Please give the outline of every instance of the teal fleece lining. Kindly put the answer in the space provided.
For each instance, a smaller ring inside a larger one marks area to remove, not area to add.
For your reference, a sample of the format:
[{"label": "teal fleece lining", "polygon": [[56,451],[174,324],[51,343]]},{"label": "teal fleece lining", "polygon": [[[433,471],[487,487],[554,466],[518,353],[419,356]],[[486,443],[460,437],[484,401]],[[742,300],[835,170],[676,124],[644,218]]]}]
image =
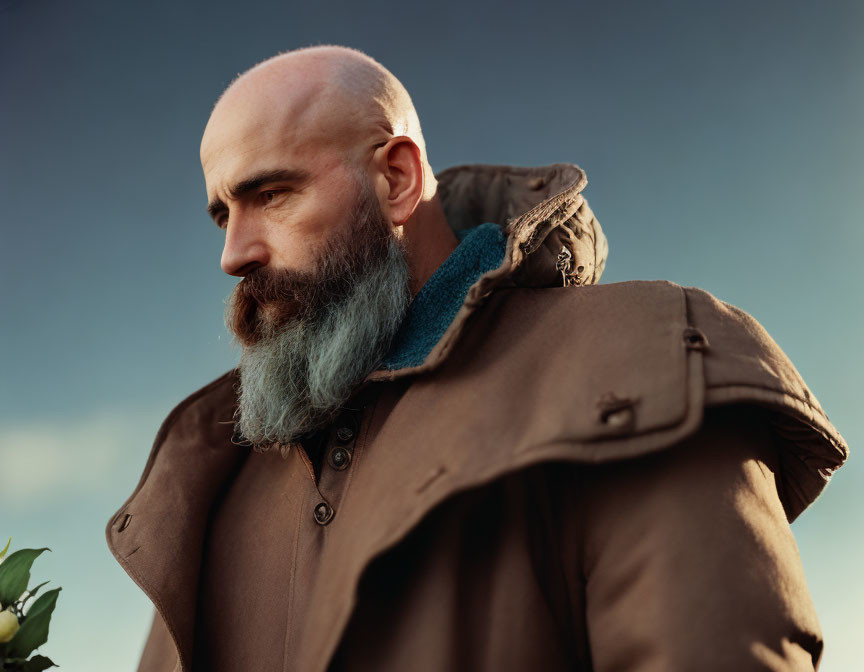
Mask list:
[{"label": "teal fleece lining", "polygon": [[428,354],[444,333],[462,305],[469,288],[485,273],[499,267],[503,260],[506,248],[506,237],[497,223],[484,223],[473,228],[457,232],[458,245],[426,282],[415,296],[399,329],[393,339],[390,350],[379,367],[391,370],[422,364]]}]

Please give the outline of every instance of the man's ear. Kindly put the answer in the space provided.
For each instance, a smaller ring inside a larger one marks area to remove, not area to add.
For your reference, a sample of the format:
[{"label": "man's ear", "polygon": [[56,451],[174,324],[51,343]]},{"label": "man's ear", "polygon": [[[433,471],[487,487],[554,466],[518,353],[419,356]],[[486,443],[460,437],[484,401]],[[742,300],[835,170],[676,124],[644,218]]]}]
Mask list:
[{"label": "man's ear", "polygon": [[382,174],[387,179],[388,189],[386,200],[381,208],[394,225],[401,226],[409,219],[414,212],[423,194],[425,175],[420,149],[410,137],[403,135],[391,137],[388,142],[377,150],[375,159]]}]

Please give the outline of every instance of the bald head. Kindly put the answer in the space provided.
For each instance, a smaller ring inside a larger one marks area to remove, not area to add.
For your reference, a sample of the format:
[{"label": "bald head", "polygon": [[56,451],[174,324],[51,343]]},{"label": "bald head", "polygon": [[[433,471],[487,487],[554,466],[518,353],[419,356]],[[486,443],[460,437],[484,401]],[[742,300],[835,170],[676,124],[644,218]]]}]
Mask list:
[{"label": "bald head", "polygon": [[[318,45],[285,52],[259,63],[234,79],[216,103],[202,141],[201,158],[204,165],[218,149],[219,139],[225,139],[226,128],[238,136],[242,130],[259,134],[269,127],[267,142],[290,142],[299,153],[330,151],[339,152],[357,166],[373,151],[393,136],[402,135],[410,137],[419,148],[426,179],[432,187],[434,176],[429,165],[419,119],[410,96],[400,81],[378,61],[356,49],[337,45]],[[237,129],[238,121],[245,121],[246,129]]]},{"label": "bald head", "polygon": [[208,199],[208,212],[226,234],[221,266],[227,273],[242,277],[261,265],[283,270],[312,271],[320,261],[319,249],[352,227],[358,202],[364,189],[374,197],[382,218],[400,241],[411,266],[412,290],[416,291],[457,244],[437,193],[437,182],[428,161],[419,119],[409,95],[397,78],[380,63],[356,49],[335,45],[317,45],[283,53],[262,62],[235,78],[217,101],[206,126],[200,148]]}]

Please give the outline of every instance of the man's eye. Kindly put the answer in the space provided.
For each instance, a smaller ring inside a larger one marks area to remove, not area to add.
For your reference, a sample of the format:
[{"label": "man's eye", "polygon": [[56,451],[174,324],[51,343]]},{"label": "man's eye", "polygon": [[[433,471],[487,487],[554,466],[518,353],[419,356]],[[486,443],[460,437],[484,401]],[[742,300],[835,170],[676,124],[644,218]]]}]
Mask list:
[{"label": "man's eye", "polygon": [[277,195],[281,193],[281,190],[270,190],[262,192],[262,198],[265,203],[270,203],[275,199]]}]

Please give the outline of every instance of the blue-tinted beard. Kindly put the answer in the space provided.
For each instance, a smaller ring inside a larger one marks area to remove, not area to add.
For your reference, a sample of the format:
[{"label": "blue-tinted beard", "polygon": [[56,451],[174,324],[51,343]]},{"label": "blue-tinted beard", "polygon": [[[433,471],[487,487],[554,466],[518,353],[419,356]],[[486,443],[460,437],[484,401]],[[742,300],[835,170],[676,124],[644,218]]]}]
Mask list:
[{"label": "blue-tinted beard", "polygon": [[289,321],[267,334],[253,345],[244,347],[238,366],[240,377],[240,391],[235,426],[241,438],[250,442],[260,453],[280,446],[285,456],[288,445],[300,436],[325,424],[336,414],[355,388],[383,359],[411,301],[410,274],[403,247],[392,231],[386,240],[386,253],[376,255],[377,261],[365,265],[360,272],[345,278],[349,289],[347,294],[319,308],[314,315],[305,315]]}]

